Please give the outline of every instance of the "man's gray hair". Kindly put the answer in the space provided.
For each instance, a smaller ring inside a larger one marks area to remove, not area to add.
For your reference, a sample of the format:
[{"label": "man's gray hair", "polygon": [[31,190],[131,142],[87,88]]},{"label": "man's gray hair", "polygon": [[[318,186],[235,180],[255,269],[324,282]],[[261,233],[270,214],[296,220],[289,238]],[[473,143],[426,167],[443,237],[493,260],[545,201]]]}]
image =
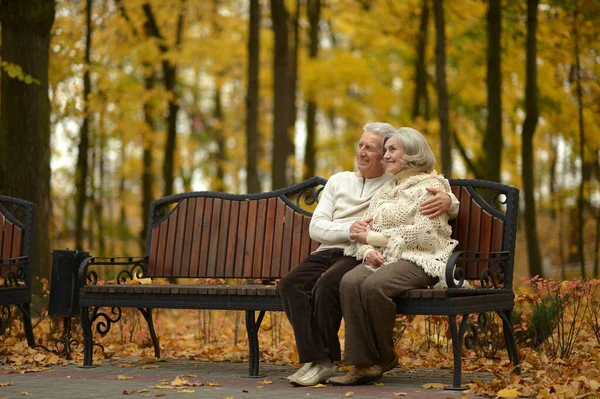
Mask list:
[{"label": "man's gray hair", "polygon": [[403,168],[408,169],[416,169],[422,172],[429,173],[433,170],[436,164],[436,159],[425,137],[418,131],[409,127],[401,127],[393,132],[384,139],[384,146],[389,138],[394,137],[397,139],[399,145],[404,149],[405,153],[402,160]]},{"label": "man's gray hair", "polygon": [[373,123],[368,123],[364,125],[363,129],[363,133],[367,132],[383,137],[385,137],[391,134],[396,130],[391,124],[382,122],[371,122]]}]

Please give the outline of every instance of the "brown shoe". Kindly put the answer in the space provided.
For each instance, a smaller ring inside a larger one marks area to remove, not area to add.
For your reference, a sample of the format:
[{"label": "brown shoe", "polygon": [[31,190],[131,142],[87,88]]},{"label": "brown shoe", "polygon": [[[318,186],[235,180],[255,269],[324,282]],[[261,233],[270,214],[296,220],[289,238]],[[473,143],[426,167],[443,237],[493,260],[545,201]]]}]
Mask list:
[{"label": "brown shoe", "polygon": [[389,371],[393,369],[397,366],[399,361],[396,353],[394,351],[394,355],[391,361],[386,364],[383,364],[382,367],[382,372],[384,373]]},{"label": "brown shoe", "polygon": [[379,380],[382,376],[382,369],[380,365],[375,365],[366,367],[362,366],[353,366],[351,370],[344,375],[330,378],[329,381],[332,385],[340,386],[353,385],[360,385]]}]

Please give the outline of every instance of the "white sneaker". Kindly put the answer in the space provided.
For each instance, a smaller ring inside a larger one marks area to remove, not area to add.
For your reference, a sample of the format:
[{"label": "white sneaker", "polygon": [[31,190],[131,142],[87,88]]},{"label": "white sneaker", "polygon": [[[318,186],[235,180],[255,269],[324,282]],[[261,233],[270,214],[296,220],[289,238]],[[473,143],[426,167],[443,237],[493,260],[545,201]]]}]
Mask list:
[{"label": "white sneaker", "polygon": [[337,374],[337,370],[335,365],[328,366],[324,366],[317,364],[315,364],[301,377],[291,382],[297,385],[304,386],[313,386],[325,381]]},{"label": "white sneaker", "polygon": [[290,382],[294,382],[299,378],[300,378],[305,375],[308,371],[313,365],[313,363],[311,362],[307,362],[309,363],[306,363],[299,369],[293,374],[287,377],[287,378]]}]

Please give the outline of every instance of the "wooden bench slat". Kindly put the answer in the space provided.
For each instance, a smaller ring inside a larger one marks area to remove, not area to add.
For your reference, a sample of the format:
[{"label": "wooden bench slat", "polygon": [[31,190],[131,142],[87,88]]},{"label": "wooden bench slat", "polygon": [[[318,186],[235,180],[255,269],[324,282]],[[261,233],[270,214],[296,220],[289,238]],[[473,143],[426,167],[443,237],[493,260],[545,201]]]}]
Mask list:
[{"label": "wooden bench slat", "polygon": [[[481,229],[482,233],[478,251],[483,252],[488,252],[492,251],[491,246],[492,238],[491,229],[493,218],[490,214],[484,211],[481,225]],[[479,264],[478,275],[480,276],[484,269],[489,268],[489,262],[483,262]]]},{"label": "wooden bench slat", "polygon": [[246,239],[247,237],[246,232],[248,221],[249,201],[241,201],[239,207],[239,226],[237,231],[235,256],[235,276],[244,277],[244,267],[245,257]]},{"label": "wooden bench slat", "polygon": [[293,229],[292,236],[291,251],[290,266],[292,267],[300,262],[300,253],[302,241],[302,232],[303,226],[302,219],[302,215],[295,213],[293,215]]},{"label": "wooden bench slat", "polygon": [[173,212],[169,218],[169,224],[167,232],[166,244],[163,267],[162,271],[164,276],[175,276],[174,271],[174,258],[175,246],[177,239],[177,231],[178,229],[179,215],[181,211],[178,206]]},{"label": "wooden bench slat", "polygon": [[282,275],[288,274],[287,273],[296,264],[292,264],[291,257],[292,248],[293,232],[294,214],[293,210],[286,206],[285,212],[283,233],[282,256],[281,261],[281,265]]},{"label": "wooden bench slat", "polygon": [[270,278],[278,277],[285,275],[284,269],[282,267],[282,260],[283,252],[282,252],[284,236],[284,230],[286,215],[286,205],[278,196],[275,200],[275,206],[273,242],[271,259],[272,264]]},{"label": "wooden bench slat", "polygon": [[185,230],[181,239],[182,243],[182,251],[180,271],[180,277],[186,277],[190,276],[190,272],[192,257],[193,239],[196,219],[196,199],[191,198],[184,201],[186,205],[186,209]]},{"label": "wooden bench slat", "polygon": [[230,210],[231,206],[231,200],[222,200],[221,218],[221,222],[219,227],[219,231],[217,244],[218,244],[216,251],[217,251],[216,263],[215,265],[216,275],[228,277],[226,259],[227,254],[229,226],[232,223]]},{"label": "wooden bench slat", "polygon": [[1,259],[5,259],[12,258],[12,251],[13,239],[14,225],[9,221],[5,219],[4,226],[4,239]]},{"label": "wooden bench slat", "polygon": [[256,201],[250,201],[248,211],[248,217],[246,239],[246,243],[244,253],[244,261],[243,272],[242,277],[247,278],[253,277],[253,268],[254,254],[255,250],[257,250],[254,246],[254,241],[256,229],[257,219],[257,211],[258,205]]},{"label": "wooden bench slat", "polygon": [[211,240],[213,240],[211,229],[212,216],[214,198],[206,198],[204,204],[204,211],[202,223],[202,237],[200,247],[200,256],[198,272],[196,277],[210,277],[207,272],[208,268],[208,257]]},{"label": "wooden bench slat", "polygon": [[203,225],[205,206],[205,198],[197,198],[195,201],[195,211],[193,233],[192,244],[188,277],[198,277],[200,274],[200,254],[202,238]]},{"label": "wooden bench slat", "polygon": [[214,198],[211,211],[212,215],[210,227],[210,240],[208,248],[206,276],[208,277],[221,275],[217,272],[217,264],[216,264],[218,256],[219,241],[221,226],[221,220],[222,204],[223,200],[219,198]]},{"label": "wooden bench slat", "polygon": [[277,202],[277,198],[269,198],[266,202],[266,207],[265,226],[263,246],[263,254],[261,276],[268,278],[272,276],[278,276],[277,271],[272,269],[278,269],[278,267],[273,261],[273,251],[275,238]]},{"label": "wooden bench slat", "polygon": [[227,240],[225,264],[225,277],[235,277],[236,248],[237,240],[236,242],[237,229],[240,223],[239,218],[240,201],[231,201],[229,216],[230,221],[228,229]]},{"label": "wooden bench slat", "polygon": [[254,250],[254,254],[252,262],[253,266],[249,273],[252,278],[260,278],[264,275],[262,271],[266,269],[263,266],[263,254],[266,236],[266,225],[267,203],[267,199],[258,200],[257,208],[255,233],[253,246]]},{"label": "wooden bench slat", "polygon": [[188,219],[187,214],[187,200],[183,200],[178,204],[177,209],[178,214],[177,217],[177,223],[173,239],[174,243],[174,249],[172,257],[172,276],[178,277],[182,276],[182,269],[183,247],[186,230],[186,224]]}]

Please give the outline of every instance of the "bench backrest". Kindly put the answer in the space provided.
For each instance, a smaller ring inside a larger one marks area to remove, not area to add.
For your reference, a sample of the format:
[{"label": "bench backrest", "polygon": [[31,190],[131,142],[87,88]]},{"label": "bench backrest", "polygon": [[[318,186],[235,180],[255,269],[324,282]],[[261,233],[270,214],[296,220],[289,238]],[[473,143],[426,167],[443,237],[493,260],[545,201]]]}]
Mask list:
[{"label": "bench backrest", "polygon": [[8,266],[18,258],[27,257],[30,255],[33,224],[33,204],[29,202],[11,197],[0,195],[0,266],[0,277],[4,277],[9,270],[18,273],[18,268],[22,263],[17,266]]},{"label": "bench backrest", "polygon": [[[495,267],[501,266],[499,275],[505,288],[512,288],[512,282],[517,223],[519,190],[513,187],[488,181],[467,179],[450,179],[451,189],[460,202],[460,208],[458,216],[450,222],[453,230],[452,235],[459,243],[455,251],[464,251],[468,254],[478,252],[484,257],[486,253],[497,252],[508,252],[508,258]],[[493,262],[460,262],[459,264],[464,268],[465,278],[476,282],[490,274],[489,269]]]},{"label": "bench backrest", "polygon": [[148,259],[146,275],[160,277],[277,279],[281,277],[318,247],[318,243],[310,239],[309,228],[311,212],[303,208],[314,207],[316,198],[326,181],[318,176],[294,186],[261,194],[237,195],[214,192],[198,192],[175,195],[152,202],[146,252]]},{"label": "bench backrest", "polygon": [[[174,195],[152,202],[146,252],[148,258],[147,275],[155,277],[279,279],[319,246],[309,235],[310,211],[298,205],[312,205],[326,181],[318,176],[291,187],[261,194],[237,195],[215,192],[197,192]],[[458,217],[451,221],[453,237],[459,241],[456,251],[487,253],[504,251],[510,254],[508,260],[503,261],[501,275],[504,287],[511,287],[516,233],[516,221],[518,209],[518,189],[506,185],[473,179],[451,179],[450,184],[461,205]],[[478,281],[492,263],[459,262],[465,272],[465,279]]]}]

